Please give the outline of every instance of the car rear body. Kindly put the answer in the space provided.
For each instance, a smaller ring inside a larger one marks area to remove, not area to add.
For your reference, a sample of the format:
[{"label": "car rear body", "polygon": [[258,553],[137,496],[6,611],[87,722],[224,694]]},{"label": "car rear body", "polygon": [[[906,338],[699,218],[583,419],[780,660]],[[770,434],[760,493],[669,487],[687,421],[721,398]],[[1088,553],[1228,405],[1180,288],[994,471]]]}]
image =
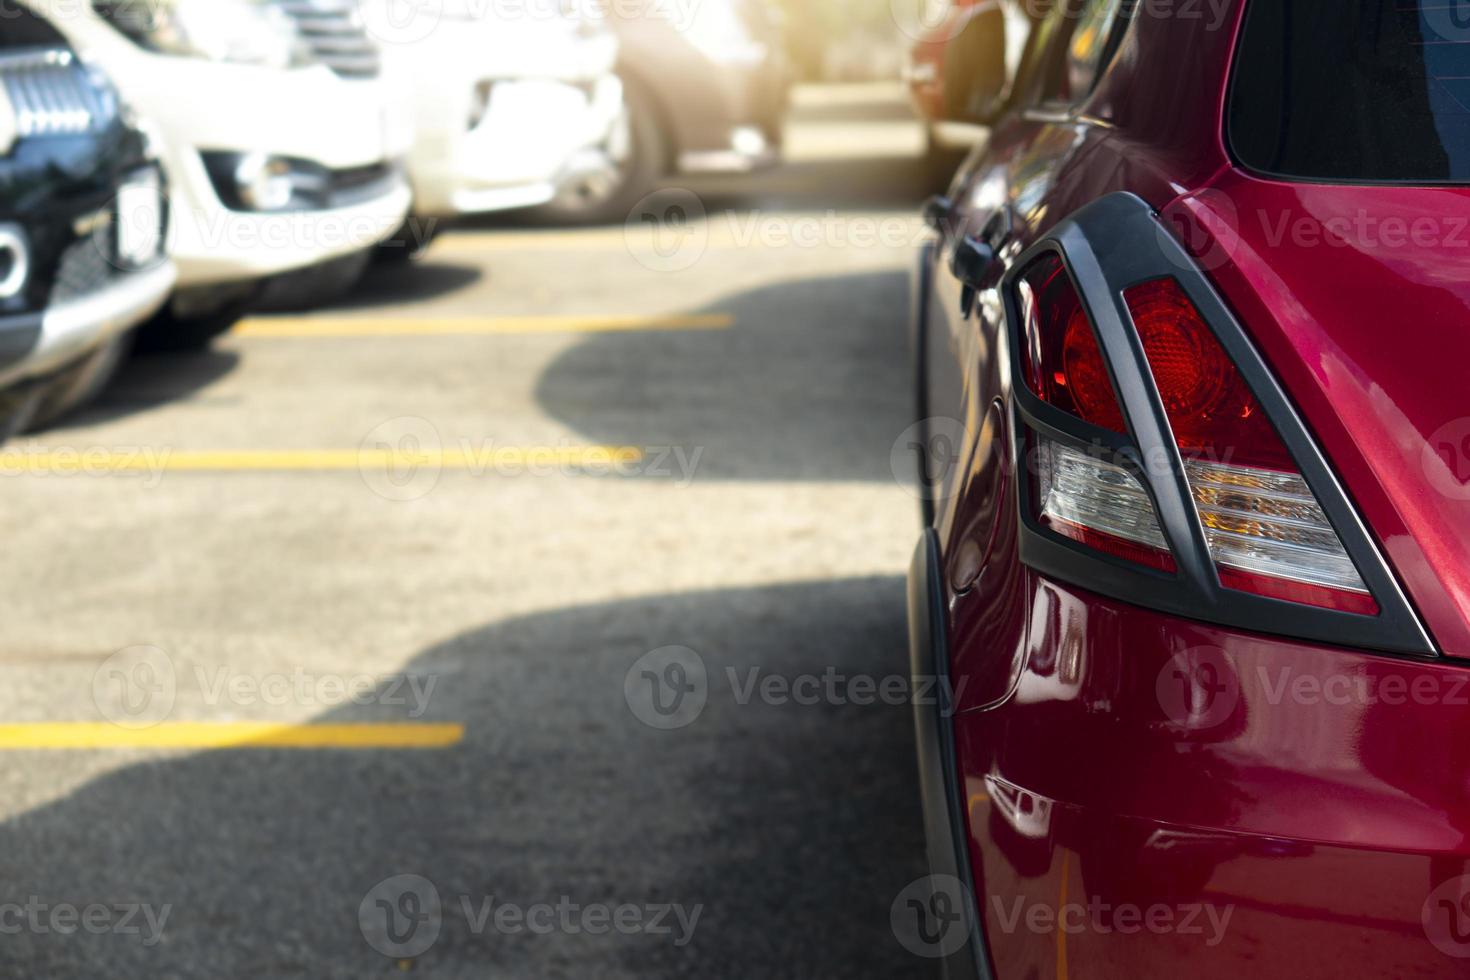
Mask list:
[{"label": "car rear body", "polygon": [[[1019,98],[957,180],[917,277],[921,408],[931,442],[947,425],[955,451],[926,471],[930,516],[911,583],[915,673],[949,675],[953,701],[919,709],[932,866],[972,888],[973,931],[963,949],[941,949],[952,975],[1109,977],[1254,975],[1303,977],[1464,975],[1470,942],[1470,484],[1470,388],[1461,380],[1470,331],[1470,199],[1458,178],[1392,173],[1406,155],[1351,161],[1348,173],[1271,173],[1243,160],[1239,95],[1271,59],[1240,56],[1244,18],[1267,0],[1126,8],[1093,50],[1093,79],[1074,71],[1064,22],[1043,18],[1031,41],[1057,52],[1065,71],[1018,80]],[[1178,283],[1255,394],[1373,598],[1376,613],[1352,613],[1228,588],[1189,482],[1127,295],[1156,279]],[[1052,410],[1021,375],[1029,329],[1019,295],[1026,271],[1045,255],[1058,255],[1090,318],[1128,425],[1115,439]],[[1054,437],[1085,455],[1133,464],[1167,539],[1172,571],[1152,570],[1053,532],[1040,507],[1035,446]],[[994,249],[979,281],[960,281],[953,260],[965,240]],[[1346,59],[1341,84],[1371,84]],[[1427,88],[1457,84],[1447,70]]]}]

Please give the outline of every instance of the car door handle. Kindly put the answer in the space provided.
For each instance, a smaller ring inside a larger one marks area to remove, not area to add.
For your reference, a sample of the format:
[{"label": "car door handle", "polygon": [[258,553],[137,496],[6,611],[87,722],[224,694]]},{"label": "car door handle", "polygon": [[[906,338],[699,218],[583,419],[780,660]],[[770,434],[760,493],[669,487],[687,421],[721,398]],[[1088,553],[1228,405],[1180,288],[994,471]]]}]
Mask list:
[{"label": "car door handle", "polygon": [[1009,203],[1001,205],[992,215],[986,223],[981,235],[982,240],[998,251],[1003,245],[1009,241],[1015,229],[1016,222],[1013,209]]},{"label": "car door handle", "polygon": [[957,243],[951,257],[951,272],[964,285],[977,289],[982,287],[995,262],[996,252],[992,245],[982,239],[966,235]]},{"label": "car door handle", "polygon": [[983,287],[996,259],[995,249],[984,241],[968,235],[960,239],[951,255],[950,270],[962,286],[960,302],[960,314],[967,320],[973,310],[979,289]]}]

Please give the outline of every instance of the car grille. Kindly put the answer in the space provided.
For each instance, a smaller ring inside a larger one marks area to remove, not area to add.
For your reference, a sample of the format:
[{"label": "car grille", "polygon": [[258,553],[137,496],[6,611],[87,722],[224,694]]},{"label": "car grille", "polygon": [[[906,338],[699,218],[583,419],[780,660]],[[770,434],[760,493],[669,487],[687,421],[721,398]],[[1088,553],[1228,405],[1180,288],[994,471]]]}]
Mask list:
[{"label": "car grille", "polygon": [[0,55],[0,81],[9,102],[17,138],[84,134],[102,129],[115,116],[116,106],[110,93],[93,84],[86,71],[70,51],[63,49],[46,49]]},{"label": "car grille", "polygon": [[49,298],[49,303],[53,305],[95,294],[121,273],[108,257],[113,251],[113,229],[112,222],[99,222],[92,232],[72,242],[61,252]]},{"label": "car grille", "polygon": [[378,48],[363,24],[356,0],[275,0],[279,7],[293,18],[301,36],[319,61],[331,68],[340,76],[350,78],[376,78],[381,70],[381,56]]}]

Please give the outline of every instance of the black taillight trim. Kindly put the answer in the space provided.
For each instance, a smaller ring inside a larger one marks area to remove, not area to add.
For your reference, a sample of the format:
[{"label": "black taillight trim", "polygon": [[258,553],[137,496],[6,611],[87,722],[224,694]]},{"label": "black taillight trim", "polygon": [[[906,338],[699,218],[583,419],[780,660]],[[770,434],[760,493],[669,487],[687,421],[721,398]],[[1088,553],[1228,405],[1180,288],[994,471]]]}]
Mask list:
[{"label": "black taillight trim", "polygon": [[[1014,410],[1012,441],[1019,504],[1021,561],[1043,574],[1140,606],[1207,622],[1307,640],[1423,658],[1439,656],[1433,642],[1361,518],[1290,401],[1249,338],[1207,278],[1143,200],[1129,193],[1116,193],[1097,200],[1060,223],[1010,265],[1001,287],[1007,320],[1008,372]],[[1167,275],[1178,282],[1245,379],[1285,443],[1381,610],[1372,616],[1313,607],[1224,588],[1219,582],[1167,418],[1122,294],[1128,287]],[[1153,500],[1160,526],[1173,552],[1178,571],[1171,576],[1096,552],[1047,530],[1039,523],[1026,448],[1032,431],[1057,438],[1134,471]],[[1032,261],[1048,252],[1059,254],[1093,325],[1128,424],[1126,438],[1092,426],[1039,400],[1026,386],[1017,354],[1023,341],[1017,282]]]}]

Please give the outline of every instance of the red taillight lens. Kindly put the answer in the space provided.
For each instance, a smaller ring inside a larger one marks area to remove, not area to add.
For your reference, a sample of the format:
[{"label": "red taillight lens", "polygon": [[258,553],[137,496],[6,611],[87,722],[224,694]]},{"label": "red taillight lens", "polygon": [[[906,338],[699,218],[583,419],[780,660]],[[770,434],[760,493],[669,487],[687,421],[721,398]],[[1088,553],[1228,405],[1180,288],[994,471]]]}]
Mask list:
[{"label": "red taillight lens", "polygon": [[[1092,549],[1164,572],[1175,572],[1176,565],[1147,490],[1131,471],[1085,451],[1035,434],[1031,442],[1038,520],[1053,532]],[[1033,262],[1017,281],[1024,327],[1021,362],[1023,376],[1032,393],[1051,405],[1087,422],[1123,435],[1126,425],[1096,333],[1059,256],[1047,255]]]},{"label": "red taillight lens", "polygon": [[1177,282],[1169,277],[1147,282],[1127,289],[1124,294],[1179,447],[1186,457],[1201,457],[1265,469],[1293,472],[1297,467],[1246,382]]},{"label": "red taillight lens", "polygon": [[1222,584],[1228,588],[1304,604],[1371,615],[1379,609],[1335,531],[1245,379],[1177,281],[1167,278],[1145,282],[1123,292],[1185,466],[1185,474]]},{"label": "red taillight lens", "polygon": [[1035,261],[1019,279],[1018,288],[1025,333],[1021,355],[1023,374],[1032,393],[1049,404],[1093,424],[1121,434],[1127,429],[1095,332],[1060,258],[1050,254]]}]

